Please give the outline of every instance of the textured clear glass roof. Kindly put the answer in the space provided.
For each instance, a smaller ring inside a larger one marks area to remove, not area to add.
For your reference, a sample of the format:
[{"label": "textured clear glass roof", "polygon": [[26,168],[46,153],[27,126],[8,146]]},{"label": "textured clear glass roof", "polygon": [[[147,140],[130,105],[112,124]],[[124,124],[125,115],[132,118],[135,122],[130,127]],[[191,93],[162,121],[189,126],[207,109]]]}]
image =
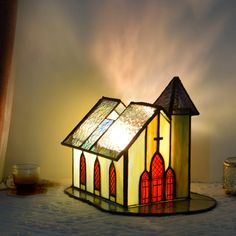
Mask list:
[{"label": "textured clear glass roof", "polygon": [[156,108],[150,106],[131,103],[102,137],[98,141],[93,147],[92,151],[102,155],[109,156],[112,158],[116,159],[121,151],[122,151],[126,148],[136,135],[142,128],[148,120],[152,117],[156,110]]},{"label": "textured clear glass roof", "polygon": [[[113,110],[116,114],[116,108],[120,106],[120,110],[122,110],[121,108],[122,106],[124,111],[125,107],[118,99],[103,98],[98,101],[98,102],[90,111],[71,133],[63,142],[63,144],[75,146],[73,147],[79,147],[83,144],[84,144],[84,148],[88,145],[89,148],[90,144],[88,144],[89,140],[93,142],[95,142],[95,136],[99,137],[101,132],[105,132],[105,131],[111,124],[113,120],[109,119],[111,122],[107,121],[106,123],[106,119],[109,115],[115,117]],[[89,137],[93,134],[96,135],[93,137]],[[116,115],[119,116],[119,114]]]},{"label": "textured clear glass roof", "polygon": [[146,124],[149,119],[153,116],[156,111],[156,108],[150,105],[141,103],[132,103],[126,108],[120,100],[106,98],[102,98],[77,126],[63,142],[63,144],[71,146],[86,151],[113,159],[117,159],[120,157],[120,153],[126,149],[135,137],[142,129]]}]

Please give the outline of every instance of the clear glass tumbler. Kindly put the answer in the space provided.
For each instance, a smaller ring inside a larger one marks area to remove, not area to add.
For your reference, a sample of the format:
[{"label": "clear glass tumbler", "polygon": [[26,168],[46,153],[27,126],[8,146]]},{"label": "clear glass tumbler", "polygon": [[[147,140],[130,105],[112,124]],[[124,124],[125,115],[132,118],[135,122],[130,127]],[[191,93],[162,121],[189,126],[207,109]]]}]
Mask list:
[{"label": "clear glass tumbler", "polygon": [[12,173],[14,182],[16,189],[16,193],[19,194],[31,194],[35,192],[36,190],[37,185],[39,181],[40,169],[39,165],[35,164],[14,164],[12,168]]},{"label": "clear glass tumbler", "polygon": [[224,189],[226,194],[236,195],[236,157],[229,157],[231,158],[227,158],[224,162],[224,166],[223,181],[223,189]]}]

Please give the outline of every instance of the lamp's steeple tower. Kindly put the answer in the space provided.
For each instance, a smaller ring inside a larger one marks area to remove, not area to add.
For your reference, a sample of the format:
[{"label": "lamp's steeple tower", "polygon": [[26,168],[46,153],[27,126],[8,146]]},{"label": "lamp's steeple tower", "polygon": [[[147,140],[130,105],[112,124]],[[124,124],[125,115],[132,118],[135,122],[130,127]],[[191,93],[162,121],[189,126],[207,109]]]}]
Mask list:
[{"label": "lamp's steeple tower", "polygon": [[191,178],[190,174],[191,160],[191,116],[195,115],[199,115],[199,113],[192,101],[190,97],[184,87],[179,77],[174,77],[168,85],[154,103],[154,105],[160,106],[164,111],[170,120],[170,153],[169,166],[175,171],[176,177],[176,182],[177,188],[176,197],[180,198],[188,196],[190,197],[190,186]]}]

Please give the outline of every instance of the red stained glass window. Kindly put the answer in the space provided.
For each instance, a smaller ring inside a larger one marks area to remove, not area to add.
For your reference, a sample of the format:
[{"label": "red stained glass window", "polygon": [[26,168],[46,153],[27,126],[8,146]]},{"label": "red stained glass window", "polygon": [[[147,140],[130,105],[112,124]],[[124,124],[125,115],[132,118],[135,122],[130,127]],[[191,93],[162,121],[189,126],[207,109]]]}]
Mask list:
[{"label": "red stained glass window", "polygon": [[166,200],[173,200],[174,198],[174,192],[175,178],[174,171],[170,168],[169,168],[166,173],[166,180],[165,193],[166,197],[165,195]]},{"label": "red stained glass window", "polygon": [[153,158],[151,165],[151,202],[155,202],[163,200],[163,192],[164,181],[163,177],[164,173],[164,161],[162,157],[158,154],[156,154]]},{"label": "red stained glass window", "polygon": [[100,169],[100,165],[98,159],[95,160],[94,169],[94,189],[96,190],[100,190],[101,184]]},{"label": "red stained glass window", "polygon": [[150,180],[149,173],[146,171],[144,171],[141,177],[141,181],[140,188],[141,199],[140,200],[141,204],[146,204],[150,202]]},{"label": "red stained glass window", "polygon": [[80,184],[85,185],[86,185],[86,163],[84,154],[82,152],[80,159]]},{"label": "red stained glass window", "polygon": [[110,166],[109,173],[109,187],[110,195],[114,197],[116,196],[116,173],[114,163],[112,162]]}]

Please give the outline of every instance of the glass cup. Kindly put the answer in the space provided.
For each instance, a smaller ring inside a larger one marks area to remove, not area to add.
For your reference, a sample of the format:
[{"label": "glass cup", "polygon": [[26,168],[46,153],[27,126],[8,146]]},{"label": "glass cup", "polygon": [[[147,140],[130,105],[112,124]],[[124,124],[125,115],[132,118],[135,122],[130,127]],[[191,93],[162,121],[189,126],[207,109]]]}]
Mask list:
[{"label": "glass cup", "polygon": [[16,193],[21,195],[25,195],[34,193],[36,191],[37,185],[39,181],[40,167],[36,164],[14,164],[12,168],[12,172],[14,184],[16,188]]}]

